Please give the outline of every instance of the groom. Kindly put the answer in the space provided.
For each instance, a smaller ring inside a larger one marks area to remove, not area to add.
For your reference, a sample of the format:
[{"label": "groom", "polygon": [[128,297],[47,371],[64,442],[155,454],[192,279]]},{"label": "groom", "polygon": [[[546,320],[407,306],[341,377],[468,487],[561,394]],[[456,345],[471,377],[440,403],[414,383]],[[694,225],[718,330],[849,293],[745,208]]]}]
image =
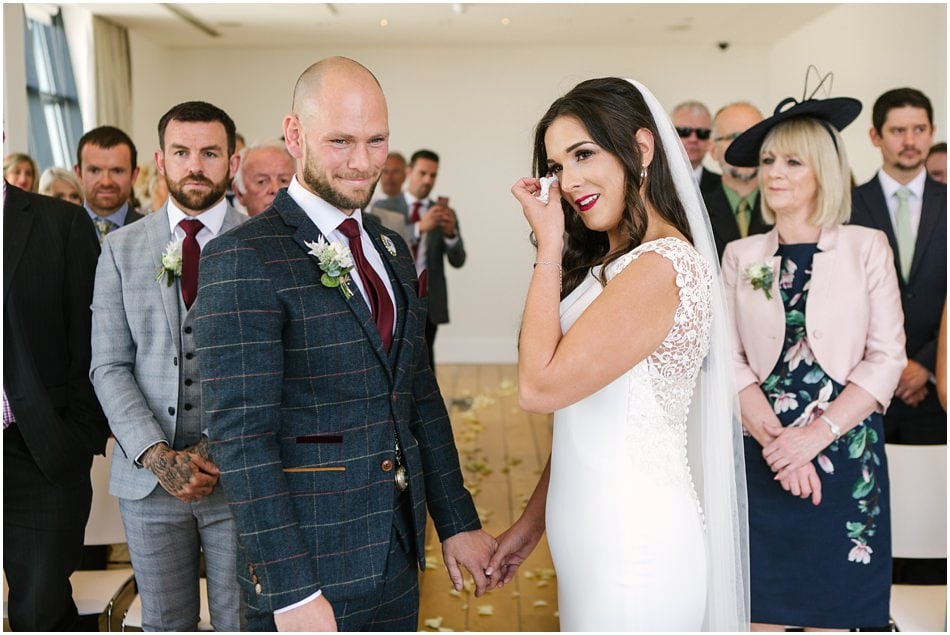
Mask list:
[{"label": "groom", "polygon": [[[462,586],[459,563],[472,572],[480,596],[488,584],[483,572],[495,544],[481,528],[471,497],[465,490],[447,412],[425,355],[425,285],[418,282],[407,244],[361,211],[369,201],[387,156],[389,131],[386,101],[376,78],[360,64],[338,56],[314,64],[301,75],[294,90],[293,113],[284,118],[285,144],[297,163],[295,178],[267,210],[210,244],[202,254],[196,326],[203,399],[215,459],[239,532],[239,579],[245,594],[250,630],[418,630],[418,567],[423,565],[427,505],[443,545],[443,557],[457,590]],[[329,243],[342,270],[317,259],[323,239]]]}]

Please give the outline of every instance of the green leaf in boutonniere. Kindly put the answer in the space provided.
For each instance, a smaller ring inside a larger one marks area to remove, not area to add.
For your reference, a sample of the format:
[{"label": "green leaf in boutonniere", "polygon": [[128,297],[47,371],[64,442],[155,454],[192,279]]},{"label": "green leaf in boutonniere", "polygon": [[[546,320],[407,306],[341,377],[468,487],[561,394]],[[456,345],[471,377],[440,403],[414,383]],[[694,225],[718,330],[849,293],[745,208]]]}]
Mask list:
[{"label": "green leaf in boutonniere", "polygon": [[320,269],[324,272],[321,277],[321,283],[327,288],[339,288],[345,299],[349,299],[352,295],[352,291],[349,287],[350,278],[349,273],[354,265],[351,252],[348,247],[337,241],[329,244],[321,235],[316,242],[304,242],[310,249],[309,254],[317,259]]},{"label": "green leaf in boutonniere", "polygon": [[771,299],[771,289],[774,279],[774,274],[771,267],[767,264],[754,264],[747,267],[744,273],[746,278],[754,290],[763,290],[767,299]]}]

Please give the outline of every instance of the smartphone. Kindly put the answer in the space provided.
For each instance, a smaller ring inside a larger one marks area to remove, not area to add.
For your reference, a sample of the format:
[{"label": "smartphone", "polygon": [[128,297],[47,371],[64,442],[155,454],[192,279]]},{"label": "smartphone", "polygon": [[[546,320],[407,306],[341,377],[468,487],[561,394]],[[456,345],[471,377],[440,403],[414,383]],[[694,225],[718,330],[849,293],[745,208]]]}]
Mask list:
[{"label": "smartphone", "polygon": [[439,196],[437,200],[437,205],[447,207],[449,207],[449,201],[448,197],[443,196]]}]

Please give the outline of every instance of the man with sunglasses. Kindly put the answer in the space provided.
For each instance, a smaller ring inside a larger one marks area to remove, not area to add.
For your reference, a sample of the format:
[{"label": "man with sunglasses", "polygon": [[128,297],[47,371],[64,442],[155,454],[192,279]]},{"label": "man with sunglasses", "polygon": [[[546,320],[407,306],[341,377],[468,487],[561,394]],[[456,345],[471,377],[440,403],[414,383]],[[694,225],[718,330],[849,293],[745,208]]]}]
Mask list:
[{"label": "man with sunglasses", "polygon": [[705,105],[697,101],[687,101],[676,106],[671,114],[671,119],[684,146],[694,172],[694,178],[702,193],[706,193],[716,188],[720,183],[720,176],[708,170],[702,166],[703,160],[711,146],[711,128],[712,118],[708,109]]}]

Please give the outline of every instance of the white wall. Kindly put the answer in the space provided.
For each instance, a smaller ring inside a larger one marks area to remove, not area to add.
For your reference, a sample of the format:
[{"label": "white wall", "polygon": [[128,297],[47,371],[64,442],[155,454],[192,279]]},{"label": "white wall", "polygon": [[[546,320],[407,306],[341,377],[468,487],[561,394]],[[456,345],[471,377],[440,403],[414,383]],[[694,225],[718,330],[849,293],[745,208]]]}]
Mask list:
[{"label": "white wall", "polygon": [[28,152],[26,77],[24,39],[25,35],[23,7],[19,4],[3,4],[3,115],[4,155],[14,152]]},{"label": "white wall", "polygon": [[822,73],[834,71],[833,95],[859,98],[864,107],[858,119],[843,132],[855,178],[860,183],[868,181],[880,166],[880,153],[870,142],[868,132],[871,127],[871,112],[875,99],[887,90],[900,87],[912,87],[921,90],[933,101],[936,131],[935,140],[947,140],[947,4],[851,4],[839,6],[777,43],[770,52],[770,103],[776,104],[785,97],[792,96],[801,99],[805,64],[815,64]]}]

